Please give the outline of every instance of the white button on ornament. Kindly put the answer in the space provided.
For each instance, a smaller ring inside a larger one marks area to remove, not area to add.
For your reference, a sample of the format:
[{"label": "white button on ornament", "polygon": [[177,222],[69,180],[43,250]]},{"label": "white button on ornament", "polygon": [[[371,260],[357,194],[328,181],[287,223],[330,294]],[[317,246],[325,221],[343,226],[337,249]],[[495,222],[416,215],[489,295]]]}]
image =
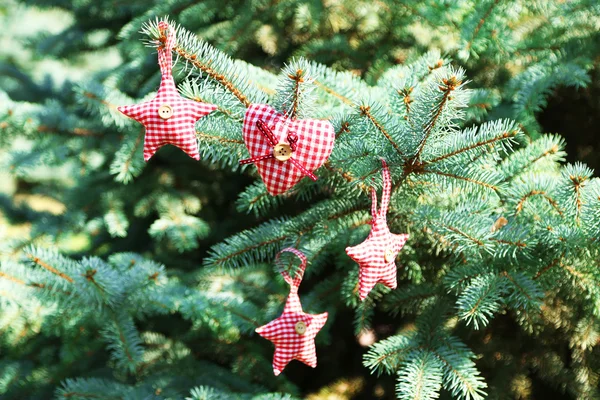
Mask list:
[{"label": "white button on ornament", "polygon": [[391,249],[387,249],[384,254],[384,259],[386,263],[390,263],[390,262],[394,261],[395,257],[394,251]]},{"label": "white button on ornament", "polygon": [[161,105],[158,110],[158,114],[162,119],[166,120],[172,117],[173,113],[173,112],[172,108],[168,105]]},{"label": "white button on ornament", "polygon": [[301,335],[305,334],[306,330],[306,324],[302,321],[298,321],[295,325],[295,332],[300,335]]},{"label": "white button on ornament", "polygon": [[291,158],[292,154],[292,150],[289,144],[285,143],[278,143],[273,149],[273,154],[274,158],[280,161],[284,162]]}]

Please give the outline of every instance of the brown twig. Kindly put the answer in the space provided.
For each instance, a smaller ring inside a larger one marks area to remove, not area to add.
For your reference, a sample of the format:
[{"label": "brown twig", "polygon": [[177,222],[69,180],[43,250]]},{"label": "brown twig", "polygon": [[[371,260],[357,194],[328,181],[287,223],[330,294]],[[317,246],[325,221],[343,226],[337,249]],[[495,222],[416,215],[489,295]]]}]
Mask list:
[{"label": "brown twig", "polygon": [[237,98],[245,107],[249,107],[251,105],[251,101],[224,76],[209,66],[210,60],[208,63],[204,64],[197,60],[196,55],[189,53],[179,46],[175,46],[172,50],[184,59],[189,62],[204,73],[205,73],[220,84]]},{"label": "brown twig", "polygon": [[37,257],[36,257],[29,253],[28,257],[36,264],[42,267],[56,275],[57,275],[71,283],[73,283],[73,279],[71,277],[66,274],[61,272],[55,268],[43,261]]}]

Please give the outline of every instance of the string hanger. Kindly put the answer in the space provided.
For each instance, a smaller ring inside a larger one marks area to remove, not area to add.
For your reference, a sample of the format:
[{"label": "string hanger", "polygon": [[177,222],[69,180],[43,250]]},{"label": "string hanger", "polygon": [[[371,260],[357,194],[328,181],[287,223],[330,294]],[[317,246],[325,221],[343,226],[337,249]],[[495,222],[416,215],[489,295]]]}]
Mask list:
[{"label": "string hanger", "polygon": [[[300,286],[307,264],[307,259],[305,255],[297,249],[289,247],[281,250],[276,256],[275,260],[275,264],[279,270],[285,281],[290,285],[292,292],[297,292],[299,286]],[[295,255],[299,258],[301,262],[295,273],[294,277],[292,278],[289,273],[286,267],[281,259],[281,255],[286,252],[291,253]]]}]

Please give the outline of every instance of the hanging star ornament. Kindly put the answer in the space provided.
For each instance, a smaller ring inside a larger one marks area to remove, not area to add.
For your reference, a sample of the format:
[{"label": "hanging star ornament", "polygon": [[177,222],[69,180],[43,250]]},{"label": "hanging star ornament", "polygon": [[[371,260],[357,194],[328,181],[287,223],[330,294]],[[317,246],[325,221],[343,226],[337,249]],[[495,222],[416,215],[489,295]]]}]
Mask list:
[{"label": "hanging star ornament", "polygon": [[264,338],[270,340],[275,346],[275,351],[273,359],[274,376],[278,376],[291,360],[298,360],[313,368],[317,365],[316,349],[314,341],[317,334],[325,324],[328,316],[327,312],[316,315],[307,314],[303,312],[298,293],[298,288],[301,282],[306,266],[306,258],[303,253],[293,248],[285,248],[278,254],[276,259],[278,263],[280,255],[284,252],[291,252],[301,259],[301,264],[294,279],[280,266],[281,273],[286,281],[290,286],[290,292],[281,316],[267,324],[256,329],[257,333]]},{"label": "hanging star ornament", "polygon": [[408,239],[408,234],[392,234],[387,225],[386,215],[388,210],[391,193],[391,177],[386,163],[382,158],[383,170],[383,189],[381,207],[377,213],[377,197],[375,189],[371,189],[372,204],[371,211],[373,219],[371,223],[372,227],[370,233],[365,241],[355,246],[346,248],[346,253],[359,264],[359,296],[361,301],[365,299],[373,288],[379,282],[392,289],[397,289],[397,268],[394,261]]},{"label": "hanging star ornament", "polygon": [[160,147],[166,144],[171,144],[177,146],[191,157],[197,160],[200,158],[196,139],[195,122],[217,108],[215,105],[194,101],[181,97],[176,88],[172,74],[172,52],[175,42],[175,31],[165,21],[161,21],[158,26],[164,40],[163,44],[158,48],[158,59],[161,72],[161,82],[156,97],[146,103],[117,107],[120,112],[144,125],[145,129],[144,152],[144,160],[148,161]]}]

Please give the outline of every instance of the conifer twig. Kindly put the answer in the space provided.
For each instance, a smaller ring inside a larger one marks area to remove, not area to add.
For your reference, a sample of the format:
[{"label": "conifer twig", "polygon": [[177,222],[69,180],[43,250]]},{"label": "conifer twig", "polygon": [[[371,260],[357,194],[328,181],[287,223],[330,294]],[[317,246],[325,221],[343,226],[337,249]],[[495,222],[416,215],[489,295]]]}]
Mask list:
[{"label": "conifer twig", "polygon": [[336,139],[340,139],[338,138],[344,133],[349,133],[350,131],[349,126],[350,126],[349,122],[343,122],[340,127],[339,131],[337,132],[336,133]]},{"label": "conifer twig", "polygon": [[501,275],[508,279],[515,287],[519,289],[519,293],[520,291],[527,299],[531,301],[532,299],[525,289],[520,285],[518,283],[508,272],[508,271],[505,270],[501,272]]},{"label": "conifer twig", "polygon": [[216,71],[207,64],[203,64],[197,59],[196,55],[188,53],[186,50],[177,45],[172,50],[184,59],[189,62],[201,71],[209,76],[231,93],[247,108],[251,105],[251,101],[224,76]]},{"label": "conifer twig", "polygon": [[210,140],[217,141],[221,143],[230,143],[239,144],[243,144],[245,143],[241,140],[231,139],[213,135],[209,135],[201,132],[196,131],[196,137]]},{"label": "conifer twig", "polygon": [[561,256],[555,259],[550,263],[536,273],[536,274],[533,278],[533,280],[537,280],[539,278],[545,273],[560,262],[565,253],[564,252]]},{"label": "conifer twig", "polygon": [[323,84],[317,80],[314,80],[315,85],[321,88],[321,89],[337,98],[347,105],[354,107],[355,103],[346,97],[338,93],[334,90]]},{"label": "conifer twig", "polygon": [[474,179],[450,173],[432,170],[423,169],[422,171],[416,171],[416,173],[431,173],[456,179],[462,180],[482,186],[493,190],[498,193],[498,187],[495,186],[482,181],[478,181]]},{"label": "conifer twig", "polygon": [[31,254],[28,254],[28,257],[36,264],[51,272],[56,275],[57,275],[71,283],[73,283],[73,279],[68,275],[59,271],[39,258]]},{"label": "conifer twig", "polygon": [[466,47],[468,51],[471,48],[472,44],[476,38],[479,32],[483,26],[485,22],[499,2],[499,0],[494,0],[494,1],[484,15],[480,20],[474,31],[471,40],[467,43]]},{"label": "conifer twig", "polygon": [[491,144],[501,140],[511,138],[509,137],[514,137],[518,134],[518,130],[514,130],[510,132],[504,132],[500,135],[490,139],[483,141],[478,142],[462,148],[455,150],[451,152],[437,157],[431,160],[427,161],[423,161],[422,165],[428,165],[448,158],[479,147]]},{"label": "conifer twig", "polygon": [[540,190],[532,190],[523,196],[519,201],[516,207],[516,211],[515,215],[518,215],[522,211],[525,201],[530,197],[534,196],[539,195],[546,199],[551,206],[561,215],[563,215],[563,212],[558,205],[557,201],[553,199],[548,195],[547,195],[546,191]]},{"label": "conifer twig", "polygon": [[145,135],[145,129],[141,129],[140,132],[136,138],[134,145],[132,150],[123,164],[125,168],[122,168],[122,170],[127,171],[129,170],[129,166],[133,161],[134,156],[137,150],[141,144],[143,139]]},{"label": "conifer twig", "polygon": [[498,243],[511,245],[516,247],[523,248],[527,247],[527,244],[523,242],[519,241],[514,242],[512,241],[494,238],[491,238],[489,239]]},{"label": "conifer twig", "polygon": [[[337,168],[332,166],[329,161],[324,164],[325,168],[333,172],[335,172],[341,175],[346,181],[350,183],[355,181],[355,178],[348,172],[343,171],[341,168]],[[360,181],[357,185],[362,191],[366,193],[370,193],[370,187],[369,187]]]},{"label": "conifer twig", "polygon": [[116,111],[118,111],[118,106],[106,100],[101,98],[95,94],[91,92],[87,91],[83,91],[83,95],[86,97],[99,102],[104,105]]},{"label": "conifer twig", "polygon": [[443,86],[439,86],[439,89],[444,92],[441,100],[436,109],[436,110],[431,119],[424,128],[424,133],[423,138],[415,155],[413,160],[417,161],[419,158],[426,144],[429,137],[436,125],[437,121],[441,115],[445,105],[450,97],[450,94],[458,87],[463,83],[454,76],[452,76],[448,79],[443,79]]},{"label": "conifer twig", "polygon": [[300,88],[300,84],[304,81],[303,76],[303,71],[299,68],[294,75],[290,74],[288,77],[294,81],[293,97],[293,101],[288,118],[292,119],[296,119],[298,110],[299,102]]},{"label": "conifer twig", "polygon": [[443,227],[466,238],[479,246],[484,246],[485,244],[480,240],[476,238],[471,236],[455,227],[449,226],[444,224]]},{"label": "conifer twig", "polygon": [[403,156],[404,155],[399,146],[391,137],[387,131],[379,121],[374,117],[370,111],[370,107],[362,105],[359,109],[362,115],[366,116],[373,124],[376,128],[376,129],[380,131],[392,145],[399,155]]},{"label": "conifer twig", "polygon": [[11,275],[9,275],[1,271],[0,272],[0,277],[2,277],[4,278],[20,285],[24,285],[26,284],[25,281]]}]

